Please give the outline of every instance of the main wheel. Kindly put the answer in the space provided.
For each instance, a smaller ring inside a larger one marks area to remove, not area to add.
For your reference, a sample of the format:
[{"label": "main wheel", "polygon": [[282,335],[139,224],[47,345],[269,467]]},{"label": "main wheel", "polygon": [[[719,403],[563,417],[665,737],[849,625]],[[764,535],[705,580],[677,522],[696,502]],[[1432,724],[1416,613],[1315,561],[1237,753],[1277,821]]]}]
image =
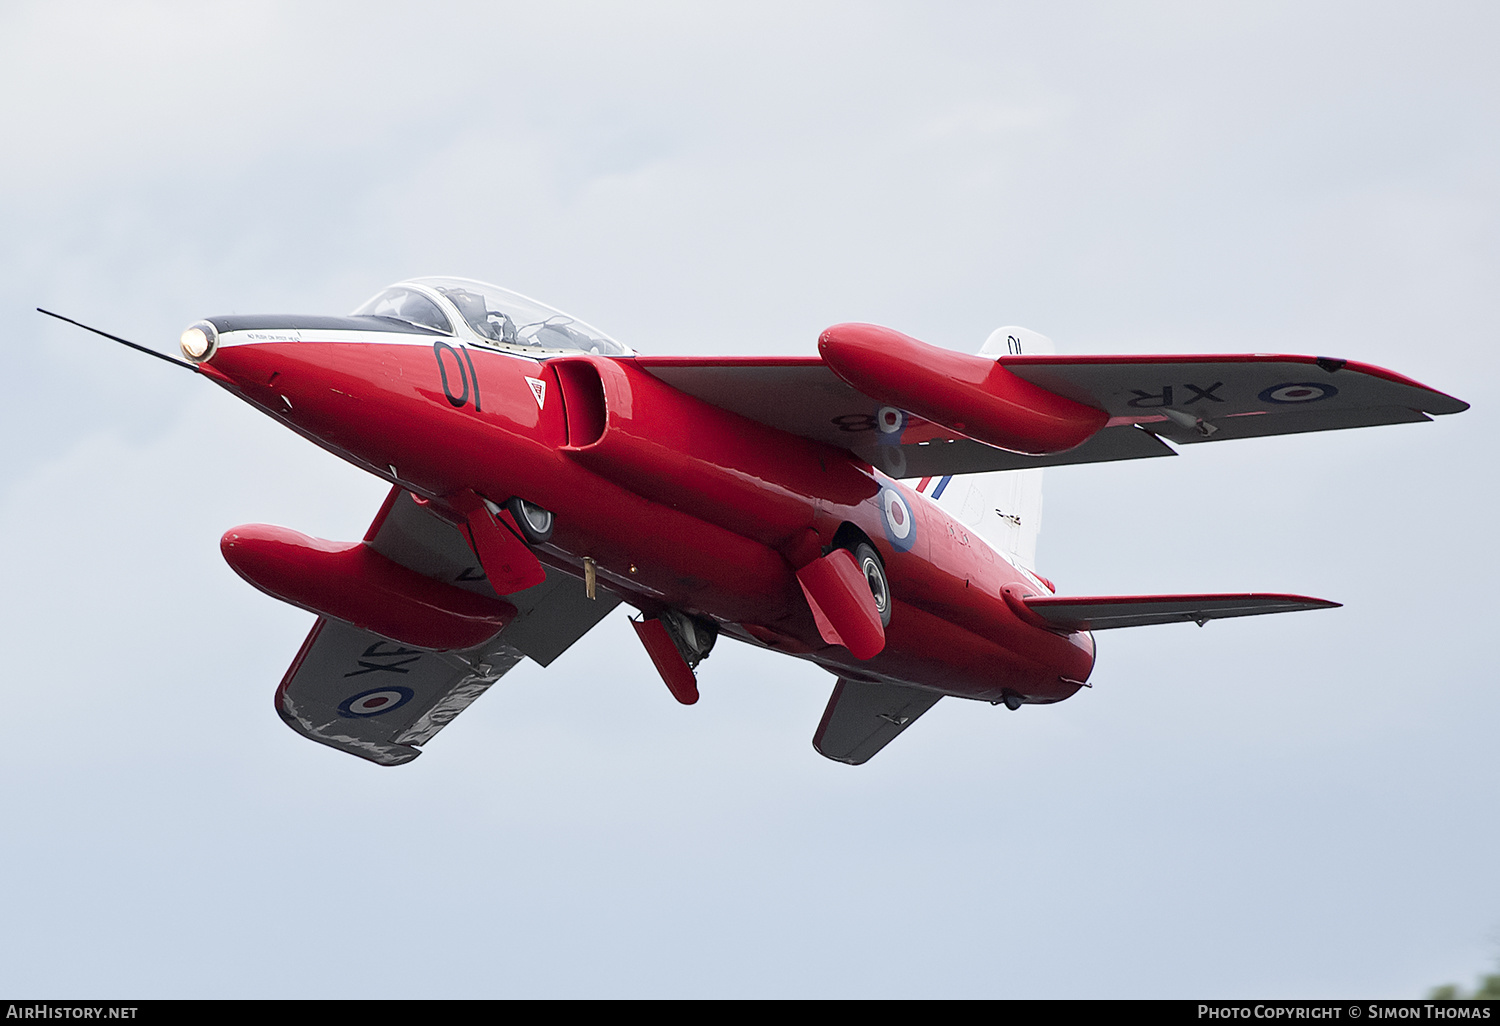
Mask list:
[{"label": "main wheel", "polygon": [[554,524],[554,515],[549,511],[518,497],[513,497],[503,505],[510,512],[526,541],[533,545],[545,544],[551,538]]},{"label": "main wheel", "polygon": [[889,626],[892,606],[890,589],[881,560],[873,547],[866,543],[861,543],[852,550],[857,565],[864,576],[874,597],[883,628]]}]

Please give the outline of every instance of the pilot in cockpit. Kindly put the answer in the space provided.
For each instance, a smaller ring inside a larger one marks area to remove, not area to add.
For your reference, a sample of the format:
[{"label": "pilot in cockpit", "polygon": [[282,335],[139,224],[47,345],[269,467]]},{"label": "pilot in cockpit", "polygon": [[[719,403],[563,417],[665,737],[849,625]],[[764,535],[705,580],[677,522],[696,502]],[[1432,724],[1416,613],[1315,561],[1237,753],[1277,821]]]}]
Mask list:
[{"label": "pilot in cockpit", "polygon": [[520,338],[515,324],[507,314],[487,307],[484,295],[455,288],[441,290],[446,298],[452,302],[477,333],[493,341],[512,344],[528,344],[530,340]]}]

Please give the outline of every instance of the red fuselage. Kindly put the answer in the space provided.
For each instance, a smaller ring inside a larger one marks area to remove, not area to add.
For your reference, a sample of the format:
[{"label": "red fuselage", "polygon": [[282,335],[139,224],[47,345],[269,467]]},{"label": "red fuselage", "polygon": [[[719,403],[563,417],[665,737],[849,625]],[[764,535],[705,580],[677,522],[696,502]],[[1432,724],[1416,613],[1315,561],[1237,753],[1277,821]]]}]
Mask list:
[{"label": "red fuselage", "polygon": [[[231,333],[199,371],[328,450],[437,505],[466,489],[499,503],[515,495],[555,513],[554,535],[538,553],[544,561],[578,575],[585,558],[594,560],[601,583],[645,611],[671,607],[717,620],[724,631],[744,640],[814,661],[843,677],[905,684],[993,702],[1010,693],[1034,702],[1058,701],[1076,692],[1093,668],[1091,635],[1047,629],[1026,618],[1020,597],[1045,591],[921,494],[879,473],[845,450],[779,431],[680,392],[652,376],[630,358],[579,354],[537,360],[429,335],[388,341],[256,341]],[[865,661],[821,638],[794,572],[852,533],[868,538],[883,560],[894,600],[884,650]]]}]

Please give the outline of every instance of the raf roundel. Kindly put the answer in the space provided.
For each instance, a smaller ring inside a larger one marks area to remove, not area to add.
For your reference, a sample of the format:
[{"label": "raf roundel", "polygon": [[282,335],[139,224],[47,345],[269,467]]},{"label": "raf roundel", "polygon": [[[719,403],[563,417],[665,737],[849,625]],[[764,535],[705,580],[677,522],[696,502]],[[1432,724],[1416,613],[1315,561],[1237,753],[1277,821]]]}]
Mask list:
[{"label": "raf roundel", "polygon": [[909,551],[915,543],[916,527],[913,515],[910,507],[897,489],[886,486],[881,492],[880,499],[883,525],[888,539],[898,551]]},{"label": "raf roundel", "polygon": [[1332,385],[1316,383],[1289,383],[1270,387],[1259,393],[1259,398],[1263,401],[1281,404],[1291,404],[1313,402],[1333,397],[1338,394],[1338,389]]},{"label": "raf roundel", "polygon": [[393,711],[409,702],[414,696],[414,692],[409,688],[397,686],[387,686],[360,693],[345,700],[338,708],[339,715],[348,718],[369,718]]}]

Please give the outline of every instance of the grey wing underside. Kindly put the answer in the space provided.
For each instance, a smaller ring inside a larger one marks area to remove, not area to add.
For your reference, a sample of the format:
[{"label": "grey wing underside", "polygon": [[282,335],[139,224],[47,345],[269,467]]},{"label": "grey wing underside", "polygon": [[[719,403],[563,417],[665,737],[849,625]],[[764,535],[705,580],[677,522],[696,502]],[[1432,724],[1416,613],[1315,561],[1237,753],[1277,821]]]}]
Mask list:
[{"label": "grey wing underside", "polygon": [[1467,408],[1464,402],[1384,370],[1341,360],[1272,355],[1103,357],[1038,355],[1001,358],[999,362],[1018,377],[1111,415],[1108,425],[1077,448],[1044,456],[1028,456],[995,448],[907,414],[883,431],[885,405],[846,384],[816,357],[750,358],[634,357],[636,363],[661,380],[704,401],[784,431],[846,449],[893,477],[908,478],[1024,469],[1176,455],[1171,445],[1427,421],[1430,414],[1451,414]]},{"label": "grey wing underside", "polygon": [[1010,452],[969,439],[939,440],[895,446],[878,446],[857,454],[890,476],[896,478],[934,477],[1126,460],[1177,455],[1175,451],[1150,431],[1130,426],[1107,428],[1074,449],[1046,456],[1031,456]]},{"label": "grey wing underside", "polygon": [[[847,449],[893,478],[907,478],[973,473],[1176,455],[1173,449],[1149,432],[1129,427],[1107,429],[1076,449],[1040,458],[1005,451],[925,423],[891,437],[876,428],[883,404],[847,385],[817,358],[784,358],[764,361],[636,357],[636,362],[665,382],[704,401],[784,431]],[[923,436],[921,441],[908,440],[913,434]]]},{"label": "grey wing underside", "polygon": [[469,651],[440,653],[406,647],[339,621],[320,616],[277,692],[276,709],[287,724],[305,737],[383,765],[399,765],[417,758],[422,746],[524,657],[520,652],[496,639]]},{"label": "grey wing underside", "polygon": [[892,684],[856,681],[841,677],[834,689],[813,739],[814,748],[828,759],[853,765],[862,765],[893,740],[942,697],[940,693]]},{"label": "grey wing underside", "polygon": [[[421,747],[526,656],[547,667],[614,608],[620,599],[599,588],[597,600],[588,600],[582,581],[549,565],[544,583],[504,598],[519,610],[514,620],[489,641],[464,651],[440,652],[412,648],[328,617],[319,617],[277,691],[276,710],[289,725],[305,737],[383,765],[398,765],[416,758]],[[406,491],[394,489],[365,539],[377,552],[421,574],[480,594],[494,596],[475,555],[458,529],[421,507]]]}]

